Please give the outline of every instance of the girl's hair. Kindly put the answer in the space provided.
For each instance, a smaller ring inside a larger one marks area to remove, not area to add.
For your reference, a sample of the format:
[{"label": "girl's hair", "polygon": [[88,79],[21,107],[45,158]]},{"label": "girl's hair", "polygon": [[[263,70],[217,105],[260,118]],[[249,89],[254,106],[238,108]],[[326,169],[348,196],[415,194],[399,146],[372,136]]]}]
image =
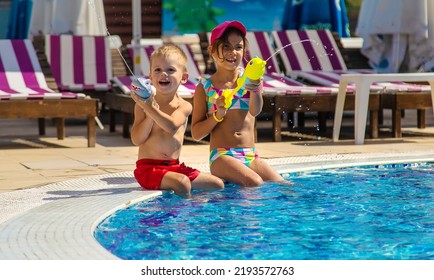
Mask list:
[{"label": "girl's hair", "polygon": [[180,63],[182,64],[185,71],[187,70],[187,57],[183,50],[178,46],[176,44],[170,43],[165,43],[160,47],[153,51],[150,58],[151,64],[152,64],[153,59],[158,56],[165,57],[167,57],[171,55],[176,55],[178,58]]},{"label": "girl's hair", "polygon": [[225,30],[225,31],[221,37],[217,38],[214,42],[210,47],[211,47],[209,51],[210,55],[210,58],[212,57],[211,55],[213,52],[217,52],[218,56],[218,58],[221,58],[219,53],[218,52],[219,46],[228,43],[228,38],[231,33],[235,33],[242,37],[243,41],[243,60],[245,57],[246,50],[248,46],[248,41],[242,32],[238,29],[234,27],[230,27]]}]

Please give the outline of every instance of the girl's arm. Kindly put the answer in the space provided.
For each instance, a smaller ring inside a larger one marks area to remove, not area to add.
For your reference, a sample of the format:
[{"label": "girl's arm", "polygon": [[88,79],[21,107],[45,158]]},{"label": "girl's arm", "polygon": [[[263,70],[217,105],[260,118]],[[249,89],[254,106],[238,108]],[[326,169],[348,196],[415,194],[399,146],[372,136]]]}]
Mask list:
[{"label": "girl's arm", "polygon": [[249,111],[251,115],[255,116],[255,117],[261,113],[263,106],[263,99],[262,95],[263,91],[263,81],[262,77],[260,81],[259,79],[259,83],[253,83],[257,81],[255,81],[254,80],[252,84],[246,84],[245,87],[247,91],[248,89],[251,93],[250,96]]},{"label": "girl's arm", "polygon": [[[207,113],[208,111],[207,107],[206,94],[202,84],[198,84],[195,91],[193,100],[194,102],[192,118],[192,122],[191,131],[193,139],[200,140],[204,138],[211,133],[213,129],[217,126],[219,122],[223,121],[225,115],[227,111],[224,107],[224,97],[221,96],[217,101],[218,109],[215,113],[215,117],[211,116],[207,117]],[[220,119],[222,121],[216,121]]]}]

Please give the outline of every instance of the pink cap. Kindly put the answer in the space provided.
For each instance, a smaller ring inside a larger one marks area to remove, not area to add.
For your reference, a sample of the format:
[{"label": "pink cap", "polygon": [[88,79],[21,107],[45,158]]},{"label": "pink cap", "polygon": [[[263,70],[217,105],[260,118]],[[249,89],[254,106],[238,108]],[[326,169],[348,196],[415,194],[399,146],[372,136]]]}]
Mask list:
[{"label": "pink cap", "polygon": [[211,36],[210,43],[213,44],[215,40],[221,37],[228,27],[233,27],[241,31],[244,36],[246,35],[246,29],[244,25],[241,22],[237,21],[233,20],[235,21],[226,21],[216,26],[212,31]]}]

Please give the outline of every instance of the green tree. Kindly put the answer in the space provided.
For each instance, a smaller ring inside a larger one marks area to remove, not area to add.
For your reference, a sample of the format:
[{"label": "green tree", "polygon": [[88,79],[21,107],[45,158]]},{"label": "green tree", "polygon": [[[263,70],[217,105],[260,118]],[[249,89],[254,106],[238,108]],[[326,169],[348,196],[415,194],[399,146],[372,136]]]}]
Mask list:
[{"label": "green tree", "polygon": [[218,24],[216,17],[224,14],[225,10],[214,7],[213,8],[214,0],[165,0],[163,3],[163,8],[168,10],[173,16],[173,21],[177,23],[178,32],[183,33],[188,33],[205,32],[209,31]]}]

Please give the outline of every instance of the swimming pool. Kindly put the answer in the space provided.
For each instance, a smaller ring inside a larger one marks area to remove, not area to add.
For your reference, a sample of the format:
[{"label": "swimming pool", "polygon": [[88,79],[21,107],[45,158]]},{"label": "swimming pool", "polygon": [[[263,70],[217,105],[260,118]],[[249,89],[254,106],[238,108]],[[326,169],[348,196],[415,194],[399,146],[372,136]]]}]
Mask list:
[{"label": "swimming pool", "polygon": [[101,222],[94,232],[96,239],[113,254],[123,259],[209,259],[214,260],[239,259],[265,259],[269,260],[298,259],[322,260],[327,259],[434,259],[434,165],[430,163],[414,163],[331,169],[303,172],[285,175],[295,184],[291,186],[267,183],[257,188],[240,188],[229,184],[224,191],[208,192],[194,192],[194,199],[185,199],[167,192],[161,196],[118,211]]}]

